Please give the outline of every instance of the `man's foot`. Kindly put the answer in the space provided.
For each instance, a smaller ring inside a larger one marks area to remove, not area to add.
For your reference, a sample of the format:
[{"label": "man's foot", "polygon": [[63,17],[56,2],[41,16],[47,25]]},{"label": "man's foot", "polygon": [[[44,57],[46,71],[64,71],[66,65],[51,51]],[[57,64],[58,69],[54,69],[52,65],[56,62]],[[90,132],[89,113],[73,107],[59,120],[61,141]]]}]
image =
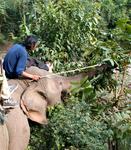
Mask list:
[{"label": "man's foot", "polygon": [[8,98],[10,99],[3,100],[3,107],[4,109],[11,108],[15,108],[19,106],[19,104],[16,100],[15,102],[12,98]]}]

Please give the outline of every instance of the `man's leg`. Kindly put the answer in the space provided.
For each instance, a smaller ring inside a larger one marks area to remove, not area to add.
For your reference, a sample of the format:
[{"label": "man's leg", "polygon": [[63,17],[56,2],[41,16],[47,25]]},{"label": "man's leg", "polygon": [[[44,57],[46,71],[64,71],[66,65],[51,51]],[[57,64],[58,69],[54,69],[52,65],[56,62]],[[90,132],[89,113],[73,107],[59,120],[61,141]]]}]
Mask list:
[{"label": "man's leg", "polygon": [[18,85],[8,85],[7,78],[5,76],[4,74],[3,79],[1,90],[1,99],[3,104],[3,108],[14,108],[18,106],[18,102],[13,100],[11,97],[11,95],[18,87]]},{"label": "man's leg", "polygon": [[12,84],[14,85],[9,85],[9,87],[10,97],[7,99],[3,99],[3,108],[7,109],[8,108],[15,108],[19,106],[18,102],[12,99],[11,96],[12,93],[15,92],[15,91],[18,87],[18,85]]}]

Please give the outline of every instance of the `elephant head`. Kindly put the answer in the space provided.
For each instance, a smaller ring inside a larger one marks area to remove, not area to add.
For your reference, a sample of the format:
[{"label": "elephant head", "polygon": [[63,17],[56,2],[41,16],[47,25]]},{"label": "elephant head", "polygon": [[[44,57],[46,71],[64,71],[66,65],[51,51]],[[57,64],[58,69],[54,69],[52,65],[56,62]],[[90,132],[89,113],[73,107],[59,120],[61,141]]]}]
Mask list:
[{"label": "elephant head", "polygon": [[53,74],[45,70],[41,69],[40,69],[37,67],[31,67],[26,70],[29,73],[40,75],[42,78],[36,82],[36,81],[25,80],[16,80],[8,81],[11,82],[17,82],[19,85],[19,91],[16,91],[13,96],[14,99],[21,100],[21,106],[23,110],[27,116],[29,118],[32,120],[42,124],[46,124],[47,123],[46,112],[47,107],[51,105],[51,106],[62,102],[61,98],[63,90],[64,91],[69,91],[71,87],[71,82],[74,81],[79,81],[84,77],[88,75],[89,79],[90,78],[100,73],[109,68],[109,66],[107,65],[101,65],[94,69],[85,73],[82,73],[78,75],[69,77],[60,76],[55,74]]}]

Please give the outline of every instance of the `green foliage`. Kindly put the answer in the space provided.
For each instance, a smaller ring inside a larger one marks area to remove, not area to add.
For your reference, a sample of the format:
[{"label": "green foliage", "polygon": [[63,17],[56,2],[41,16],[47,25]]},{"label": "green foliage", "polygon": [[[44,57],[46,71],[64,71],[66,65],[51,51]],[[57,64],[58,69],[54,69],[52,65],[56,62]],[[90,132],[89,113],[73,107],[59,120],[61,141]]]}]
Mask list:
[{"label": "green foliage", "polygon": [[88,100],[88,102],[89,104],[89,101],[93,101],[94,100],[96,95],[95,94],[94,88],[93,88],[91,84],[87,78],[84,78],[78,85],[77,81],[76,83],[72,83],[72,90],[71,91],[73,95],[77,97],[81,97],[81,100],[84,101]]},{"label": "green foliage", "polygon": [[19,33],[19,27],[21,22],[24,15],[27,10],[29,10],[30,4],[31,6],[30,0],[14,0],[16,1],[12,0],[0,0],[1,5],[0,6],[0,33],[1,31],[4,35],[8,36],[8,35],[10,32],[16,35],[20,34]]},{"label": "green foliage", "polygon": [[[118,64],[121,60],[125,59],[125,55],[122,57],[124,46],[121,45],[129,45],[129,41],[127,36],[124,31],[126,30],[130,33],[129,17],[126,13],[128,10],[128,1],[126,0],[122,2],[120,7],[118,3],[110,0],[100,2],[84,1],[75,0],[51,1],[45,1],[37,0],[32,4],[33,8],[32,10],[25,13],[25,17],[21,26],[22,36],[32,33],[37,35],[41,38],[41,43],[39,48],[37,52],[33,55],[38,57],[43,60],[53,60],[54,64],[55,71],[61,71],[81,67],[84,65],[90,65],[94,64],[99,63],[105,59],[109,59],[114,61]],[[106,22],[110,24],[110,20],[114,20],[115,25],[115,29],[111,31],[107,29]],[[121,17],[126,21],[126,28],[124,29],[120,27]],[[109,14],[109,17],[103,15]],[[117,39],[121,37],[121,40]],[[126,41],[124,40],[126,37]],[[115,20],[114,15],[116,18]]]},{"label": "green foliage", "polygon": [[3,0],[0,0],[1,5],[0,6],[0,33],[1,31],[1,27],[3,23],[5,20],[6,13],[5,8],[5,4]]},{"label": "green foliage", "polygon": [[[107,126],[102,122],[97,121],[96,119],[92,119],[90,115],[87,110],[88,108],[88,104],[83,101],[79,103],[77,100],[75,102],[73,97],[73,101],[67,104],[66,109],[63,105],[59,105],[54,108],[50,108],[49,115],[50,120],[48,125],[43,128],[43,137],[42,141],[44,141],[47,143],[41,143],[37,148],[38,149],[59,149],[57,150],[71,149],[71,147],[77,148],[81,150],[84,149],[93,150],[91,149],[102,150],[106,150],[107,148],[107,144],[106,142],[108,137],[111,133],[107,130]],[[36,136],[35,139],[38,144],[37,140],[39,140]],[[36,147],[32,148],[36,149]]]},{"label": "green foliage", "polygon": [[131,15],[131,11],[129,9],[130,5],[130,1],[129,3],[130,0],[102,0],[101,14],[104,18],[106,20],[108,28],[112,28],[111,29],[116,27],[116,21],[122,18],[129,18]]},{"label": "green foliage", "polygon": [[[57,109],[51,114],[51,118],[52,118],[50,123],[52,131],[54,134],[53,138],[55,143],[53,145],[57,147],[58,146],[59,146],[61,150],[63,148],[67,148],[71,146],[81,149],[106,149],[107,147],[106,142],[107,138],[107,134],[106,127],[103,123],[91,118],[91,117],[88,111],[87,110],[88,105],[83,101],[81,103],[75,102],[73,102],[68,108],[68,106],[62,111],[58,109]],[[59,126],[59,129],[57,129],[57,126]],[[55,122],[56,124],[53,123]],[[59,121],[58,119],[59,117]]]},{"label": "green foliage", "polygon": [[[35,34],[41,39],[40,47],[32,55],[38,57],[43,60],[51,60],[54,65],[54,72],[62,71],[79,68],[84,66],[108,62],[112,66],[117,65],[122,73],[122,72],[131,61],[130,57],[131,29],[130,21],[131,17],[130,2],[129,0],[108,0],[94,1],[90,0],[86,1],[78,0],[31,0],[23,0],[19,1],[9,0],[0,0],[1,3],[0,8],[0,32],[4,33],[4,36],[0,35],[0,40],[1,42],[10,31],[14,40],[23,39],[26,35]],[[33,126],[31,139],[29,148],[30,150],[41,149],[65,149],[67,148],[71,150],[76,149],[90,149],[92,150],[107,149],[107,141],[118,141],[125,145],[129,145],[130,135],[130,106],[129,102],[130,96],[130,89],[123,88],[126,95],[121,95],[119,91],[121,91],[123,82],[121,78],[117,81],[110,70],[95,77],[89,81],[87,78],[78,83],[73,83],[72,94],[68,102],[64,105],[59,105],[49,109],[48,114],[49,120],[49,124],[43,128]]]},{"label": "green foliage", "polygon": [[26,14],[27,22],[32,22],[31,23],[27,23],[27,27],[30,31],[30,32],[38,35],[42,40],[41,46],[39,49],[40,57],[45,56],[46,56],[48,60],[52,60],[54,63],[56,60],[56,71],[58,68],[62,68],[64,67],[63,63],[65,64],[69,64],[68,68],[74,67],[76,66],[78,61],[81,62],[86,62],[87,54],[88,53],[94,49],[94,46],[97,41],[97,37],[96,34],[99,34],[99,23],[101,19],[99,15],[99,13],[100,7],[98,3],[91,3],[91,1],[87,2],[74,0],[62,1],[43,1],[37,0],[34,4],[34,9],[31,14]]},{"label": "green foliage", "polygon": [[[108,0],[100,2],[94,2],[90,1],[86,2],[82,1],[65,0],[61,1],[45,1],[37,0],[34,4],[34,9],[31,15],[26,14],[26,24],[24,24],[24,35],[27,27],[30,32],[37,34],[42,40],[41,45],[37,52],[32,55],[38,56],[42,59],[52,60],[54,62],[55,70],[56,71],[79,67],[75,64],[79,62],[79,66],[95,64],[96,63],[109,62],[111,66],[117,65],[121,72],[130,62],[130,15],[125,14],[128,10],[128,1],[126,0],[119,3],[116,1]],[[86,79],[83,80],[79,83],[73,83],[72,94],[68,102],[64,105],[59,105],[49,109],[48,113],[49,123],[45,128],[41,130],[40,134],[36,134],[38,130],[34,131],[37,128],[33,128],[35,138],[33,134],[31,141],[31,149],[87,149],[108,149],[107,147],[108,141],[115,141],[119,143],[119,149],[120,147],[120,142],[125,145],[130,145],[129,138],[130,140],[130,119],[129,104],[127,105],[126,95],[120,95],[122,80],[117,82],[111,71],[107,72],[104,72],[94,78],[90,81]],[[36,147],[32,147],[33,143],[39,141],[42,136],[42,140]],[[32,21],[32,24],[28,23]],[[128,146],[126,146],[127,150]]]}]

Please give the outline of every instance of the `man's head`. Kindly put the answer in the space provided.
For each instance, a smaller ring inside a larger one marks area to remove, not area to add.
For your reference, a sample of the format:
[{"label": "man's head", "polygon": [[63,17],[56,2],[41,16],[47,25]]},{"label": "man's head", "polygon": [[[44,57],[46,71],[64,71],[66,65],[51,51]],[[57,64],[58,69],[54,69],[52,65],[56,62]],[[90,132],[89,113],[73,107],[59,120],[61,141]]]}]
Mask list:
[{"label": "man's head", "polygon": [[37,37],[33,36],[35,35],[29,35],[31,36],[27,36],[24,41],[23,44],[26,48],[26,49],[30,50],[34,50],[36,47],[38,41]]}]

